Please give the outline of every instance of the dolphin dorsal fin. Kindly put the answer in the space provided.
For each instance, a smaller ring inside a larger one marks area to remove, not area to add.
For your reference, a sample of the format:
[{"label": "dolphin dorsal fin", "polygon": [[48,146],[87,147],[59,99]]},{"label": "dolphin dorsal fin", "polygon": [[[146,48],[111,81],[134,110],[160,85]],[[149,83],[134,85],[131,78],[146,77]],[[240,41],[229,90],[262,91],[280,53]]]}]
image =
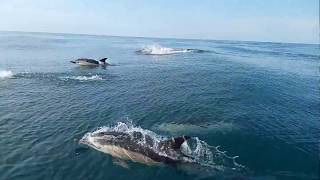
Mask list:
[{"label": "dolphin dorsal fin", "polygon": [[100,61],[104,63],[105,63],[105,61],[109,58],[103,58],[98,61]]},{"label": "dolphin dorsal fin", "polygon": [[188,136],[179,136],[181,137],[176,137],[171,139],[172,144],[171,142],[173,148],[176,149],[180,149],[181,145],[186,141],[192,137]]}]

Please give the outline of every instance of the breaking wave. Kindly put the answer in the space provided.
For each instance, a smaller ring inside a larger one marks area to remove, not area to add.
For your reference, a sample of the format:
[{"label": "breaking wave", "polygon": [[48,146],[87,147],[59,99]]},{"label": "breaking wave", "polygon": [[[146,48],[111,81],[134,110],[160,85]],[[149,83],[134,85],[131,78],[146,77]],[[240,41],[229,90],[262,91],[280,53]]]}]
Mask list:
[{"label": "breaking wave", "polygon": [[183,156],[176,156],[177,154],[166,151],[162,151],[162,148],[160,148],[160,142],[166,140],[171,139],[171,137],[167,137],[159,135],[154,132],[134,125],[130,122],[119,122],[114,126],[106,126],[100,127],[93,131],[85,134],[82,138],[82,141],[89,137],[102,132],[108,132],[113,131],[126,133],[130,135],[131,137],[136,139],[138,133],[141,137],[137,139],[137,143],[139,143],[144,146],[152,149],[160,155],[169,157],[173,159],[179,160],[185,163],[190,163],[212,168],[215,170],[223,171],[227,170],[240,171],[245,167],[237,163],[235,159],[239,157],[237,156],[232,157],[227,155],[225,151],[220,150],[220,148],[218,145],[217,147],[208,145],[205,141],[201,140],[197,137],[193,137],[181,145],[181,150]]},{"label": "breaking wave", "polygon": [[14,73],[12,71],[6,70],[1,70],[0,73],[0,79],[10,78],[14,76]]},{"label": "breaking wave", "polygon": [[86,81],[90,81],[103,80],[103,78],[99,75],[94,75],[90,76],[69,76],[61,77],[62,80],[71,80]]},{"label": "breaking wave", "polygon": [[192,49],[174,48],[164,47],[157,45],[150,45],[152,46],[147,46],[143,48],[136,51],[136,53],[146,55],[168,55],[172,54],[185,53],[191,52],[200,53],[205,52],[207,51],[196,49]]}]

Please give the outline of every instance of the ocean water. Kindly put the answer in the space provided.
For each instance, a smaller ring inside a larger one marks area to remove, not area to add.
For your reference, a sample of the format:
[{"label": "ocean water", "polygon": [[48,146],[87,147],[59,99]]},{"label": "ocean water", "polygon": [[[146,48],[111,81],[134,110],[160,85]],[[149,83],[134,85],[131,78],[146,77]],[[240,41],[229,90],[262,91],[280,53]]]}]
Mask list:
[{"label": "ocean water", "polygon": [[[6,180],[65,179],[175,179],[318,179],[319,173],[320,106],[319,91],[319,45],[233,41],[194,40],[143,38],[34,33],[0,32],[0,179]],[[201,142],[202,146],[195,146],[197,153],[211,153],[210,165],[221,167],[218,171],[201,165],[181,169],[171,165],[151,166],[128,161],[125,168],[114,163],[112,157],[77,143],[85,134],[103,126],[116,127],[119,122],[123,122],[143,131],[147,131],[162,137],[188,135]],[[83,57],[98,59],[106,56],[111,66],[92,68],[79,67],[69,61]],[[229,160],[234,157],[234,161]]]}]

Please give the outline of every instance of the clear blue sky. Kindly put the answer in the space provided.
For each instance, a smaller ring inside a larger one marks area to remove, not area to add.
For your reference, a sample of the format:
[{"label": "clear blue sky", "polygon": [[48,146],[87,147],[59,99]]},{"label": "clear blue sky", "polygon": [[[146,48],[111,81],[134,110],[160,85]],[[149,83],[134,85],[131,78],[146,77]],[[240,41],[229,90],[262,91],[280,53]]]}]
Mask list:
[{"label": "clear blue sky", "polygon": [[319,0],[0,0],[0,30],[13,31],[57,32],[70,33],[98,34],[128,36],[159,37],[186,38],[215,39],[290,42],[319,43]]}]

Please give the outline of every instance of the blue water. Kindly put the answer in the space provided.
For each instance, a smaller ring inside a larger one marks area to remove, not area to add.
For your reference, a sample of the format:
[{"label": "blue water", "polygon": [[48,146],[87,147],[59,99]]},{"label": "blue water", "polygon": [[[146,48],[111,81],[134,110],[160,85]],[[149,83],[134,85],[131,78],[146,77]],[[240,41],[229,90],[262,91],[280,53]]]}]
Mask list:
[{"label": "blue water", "polygon": [[[319,45],[231,41],[217,41],[141,38],[77,35],[33,33],[0,32],[0,179],[42,179],[206,179],[313,179],[317,179],[319,174],[319,140],[320,136],[319,87]],[[197,137],[212,146],[217,146],[229,156],[240,156],[235,161],[244,166],[245,170],[235,173],[228,171],[222,171],[216,174],[205,171],[195,171],[195,167],[185,171],[171,166],[149,166],[128,161],[129,169],[114,164],[110,156],[78,144],[78,140],[86,133],[102,126],[110,126],[123,121],[131,121],[134,125],[166,137],[185,135]],[[96,58],[108,57],[111,66],[94,68],[82,68],[68,62],[81,57]]]}]

